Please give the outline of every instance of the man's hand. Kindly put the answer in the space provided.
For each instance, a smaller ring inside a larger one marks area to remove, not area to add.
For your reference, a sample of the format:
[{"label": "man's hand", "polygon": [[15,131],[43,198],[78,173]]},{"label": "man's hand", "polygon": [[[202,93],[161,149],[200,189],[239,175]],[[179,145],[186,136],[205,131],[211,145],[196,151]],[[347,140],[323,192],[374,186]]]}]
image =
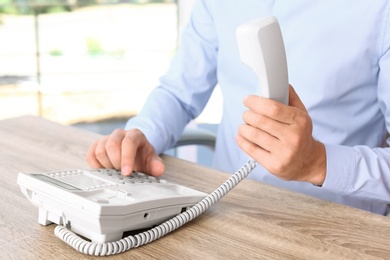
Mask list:
[{"label": "man's hand", "polygon": [[326,152],[323,144],[315,140],[312,136],[312,121],[305,107],[292,87],[290,85],[289,92],[289,106],[283,104],[269,99],[256,96],[249,96],[244,99],[244,104],[249,110],[243,113],[243,117],[245,124],[240,127],[236,137],[236,141],[240,148],[270,172],[280,178],[286,180],[306,181],[318,185],[322,185],[325,179],[326,173]]},{"label": "man's hand", "polygon": [[116,129],[113,133],[95,142],[90,148],[87,155],[87,161],[92,168],[114,168],[121,171],[123,175],[128,176],[134,171],[140,171],[155,176],[161,176],[165,170],[165,166],[161,158],[156,154],[154,149],[150,143],[147,140],[143,133],[137,129],[126,130]]}]

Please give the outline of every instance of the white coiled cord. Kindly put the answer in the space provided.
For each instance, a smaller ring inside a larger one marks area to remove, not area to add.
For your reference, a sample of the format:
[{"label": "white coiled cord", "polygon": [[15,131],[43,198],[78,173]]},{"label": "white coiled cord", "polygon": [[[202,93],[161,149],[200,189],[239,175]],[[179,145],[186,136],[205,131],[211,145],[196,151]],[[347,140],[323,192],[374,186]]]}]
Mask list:
[{"label": "white coiled cord", "polygon": [[229,192],[233,188],[241,181],[258,165],[254,160],[250,160],[245,164],[235,173],[219,187],[203,199],[188,210],[149,230],[133,236],[128,236],[118,241],[102,243],[97,243],[86,241],[68,229],[64,226],[57,226],[54,231],[55,235],[75,249],[85,254],[97,256],[103,256],[121,253],[130,249],[150,243],[177,229],[200,215]]}]

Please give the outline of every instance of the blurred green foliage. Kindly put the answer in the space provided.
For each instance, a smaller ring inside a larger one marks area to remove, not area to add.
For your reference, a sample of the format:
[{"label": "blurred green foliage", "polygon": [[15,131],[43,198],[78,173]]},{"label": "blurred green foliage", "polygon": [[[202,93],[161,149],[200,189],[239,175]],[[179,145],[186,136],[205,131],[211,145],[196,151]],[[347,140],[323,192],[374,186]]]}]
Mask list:
[{"label": "blurred green foliage", "polygon": [[75,7],[80,7],[92,5],[96,5],[98,0],[73,0],[75,1],[69,0],[70,1],[64,0],[33,0],[35,1],[27,0],[0,0],[0,13],[9,14],[31,14],[35,12],[42,13],[62,12],[71,11]]},{"label": "blurred green foliage", "polygon": [[104,53],[104,51],[99,40],[94,38],[88,37],[86,40],[87,47],[88,53],[89,55],[94,56],[100,55]]},{"label": "blurred green foliage", "polygon": [[137,4],[160,3],[171,3],[176,1],[174,0],[0,0],[0,14],[15,14],[13,15],[21,14],[46,13],[59,12],[65,12],[74,10],[76,8],[97,5],[122,4]]}]

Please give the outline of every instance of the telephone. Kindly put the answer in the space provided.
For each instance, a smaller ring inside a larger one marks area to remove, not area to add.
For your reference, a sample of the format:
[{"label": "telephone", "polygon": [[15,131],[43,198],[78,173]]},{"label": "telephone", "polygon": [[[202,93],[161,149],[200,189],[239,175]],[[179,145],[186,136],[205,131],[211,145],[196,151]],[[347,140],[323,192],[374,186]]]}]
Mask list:
[{"label": "telephone", "polygon": [[[147,244],[175,230],[198,216],[219,200],[240,182],[257,166],[257,162],[251,159],[213,192],[208,194],[134,171],[131,177],[122,176],[119,171],[106,169],[91,169],[29,174],[25,173],[19,173],[17,181],[24,195],[35,205],[39,207],[38,222],[43,225],[54,223],[58,224],[54,231],[56,236],[77,250],[86,254],[100,256],[116,254]],[[242,60],[255,71],[260,80],[264,96],[284,102],[288,99],[288,83],[284,47],[276,17],[266,17],[257,21],[253,21],[238,28],[237,38]],[[135,235],[126,236],[122,238],[124,231],[140,230],[150,228]],[[264,40],[263,37],[272,37]]]},{"label": "telephone", "polygon": [[120,172],[112,169],[83,169],[35,174],[19,173],[18,182],[24,195],[34,204],[39,207],[38,222],[42,225],[47,225],[53,223],[71,227],[72,230],[96,243],[104,243],[121,239],[124,231],[128,231],[149,228],[162,222],[186,210],[204,198],[207,194],[138,172],[133,172],[131,176],[122,176]]},{"label": "telephone", "polygon": [[[175,230],[201,214],[238,184],[242,180],[256,167],[257,163],[250,160],[215,191],[208,195],[199,191],[134,171],[131,177],[123,177],[119,171],[107,169],[91,169],[29,174],[19,172],[17,181],[23,194],[35,205],[39,207],[38,222],[43,225],[54,223],[58,224],[54,231],[56,236],[80,252],[91,255],[100,256],[117,254],[151,242]],[[140,230],[145,228],[152,228],[137,234],[123,237],[124,231]]]}]

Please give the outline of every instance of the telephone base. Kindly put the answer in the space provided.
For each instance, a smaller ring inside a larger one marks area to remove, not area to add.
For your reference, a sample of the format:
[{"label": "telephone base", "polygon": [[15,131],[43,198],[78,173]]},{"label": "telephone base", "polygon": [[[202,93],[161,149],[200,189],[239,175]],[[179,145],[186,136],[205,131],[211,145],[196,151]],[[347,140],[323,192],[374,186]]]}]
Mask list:
[{"label": "telephone base", "polygon": [[132,177],[122,176],[117,170],[77,170],[39,174],[33,174],[19,173],[18,183],[24,195],[35,205],[39,207],[38,223],[45,226],[53,223],[66,226],[74,232],[96,243],[102,243],[114,241],[122,238],[124,232],[129,231],[149,228],[162,223],[186,210],[204,198],[207,194],[173,183],[139,173],[133,173]]}]

